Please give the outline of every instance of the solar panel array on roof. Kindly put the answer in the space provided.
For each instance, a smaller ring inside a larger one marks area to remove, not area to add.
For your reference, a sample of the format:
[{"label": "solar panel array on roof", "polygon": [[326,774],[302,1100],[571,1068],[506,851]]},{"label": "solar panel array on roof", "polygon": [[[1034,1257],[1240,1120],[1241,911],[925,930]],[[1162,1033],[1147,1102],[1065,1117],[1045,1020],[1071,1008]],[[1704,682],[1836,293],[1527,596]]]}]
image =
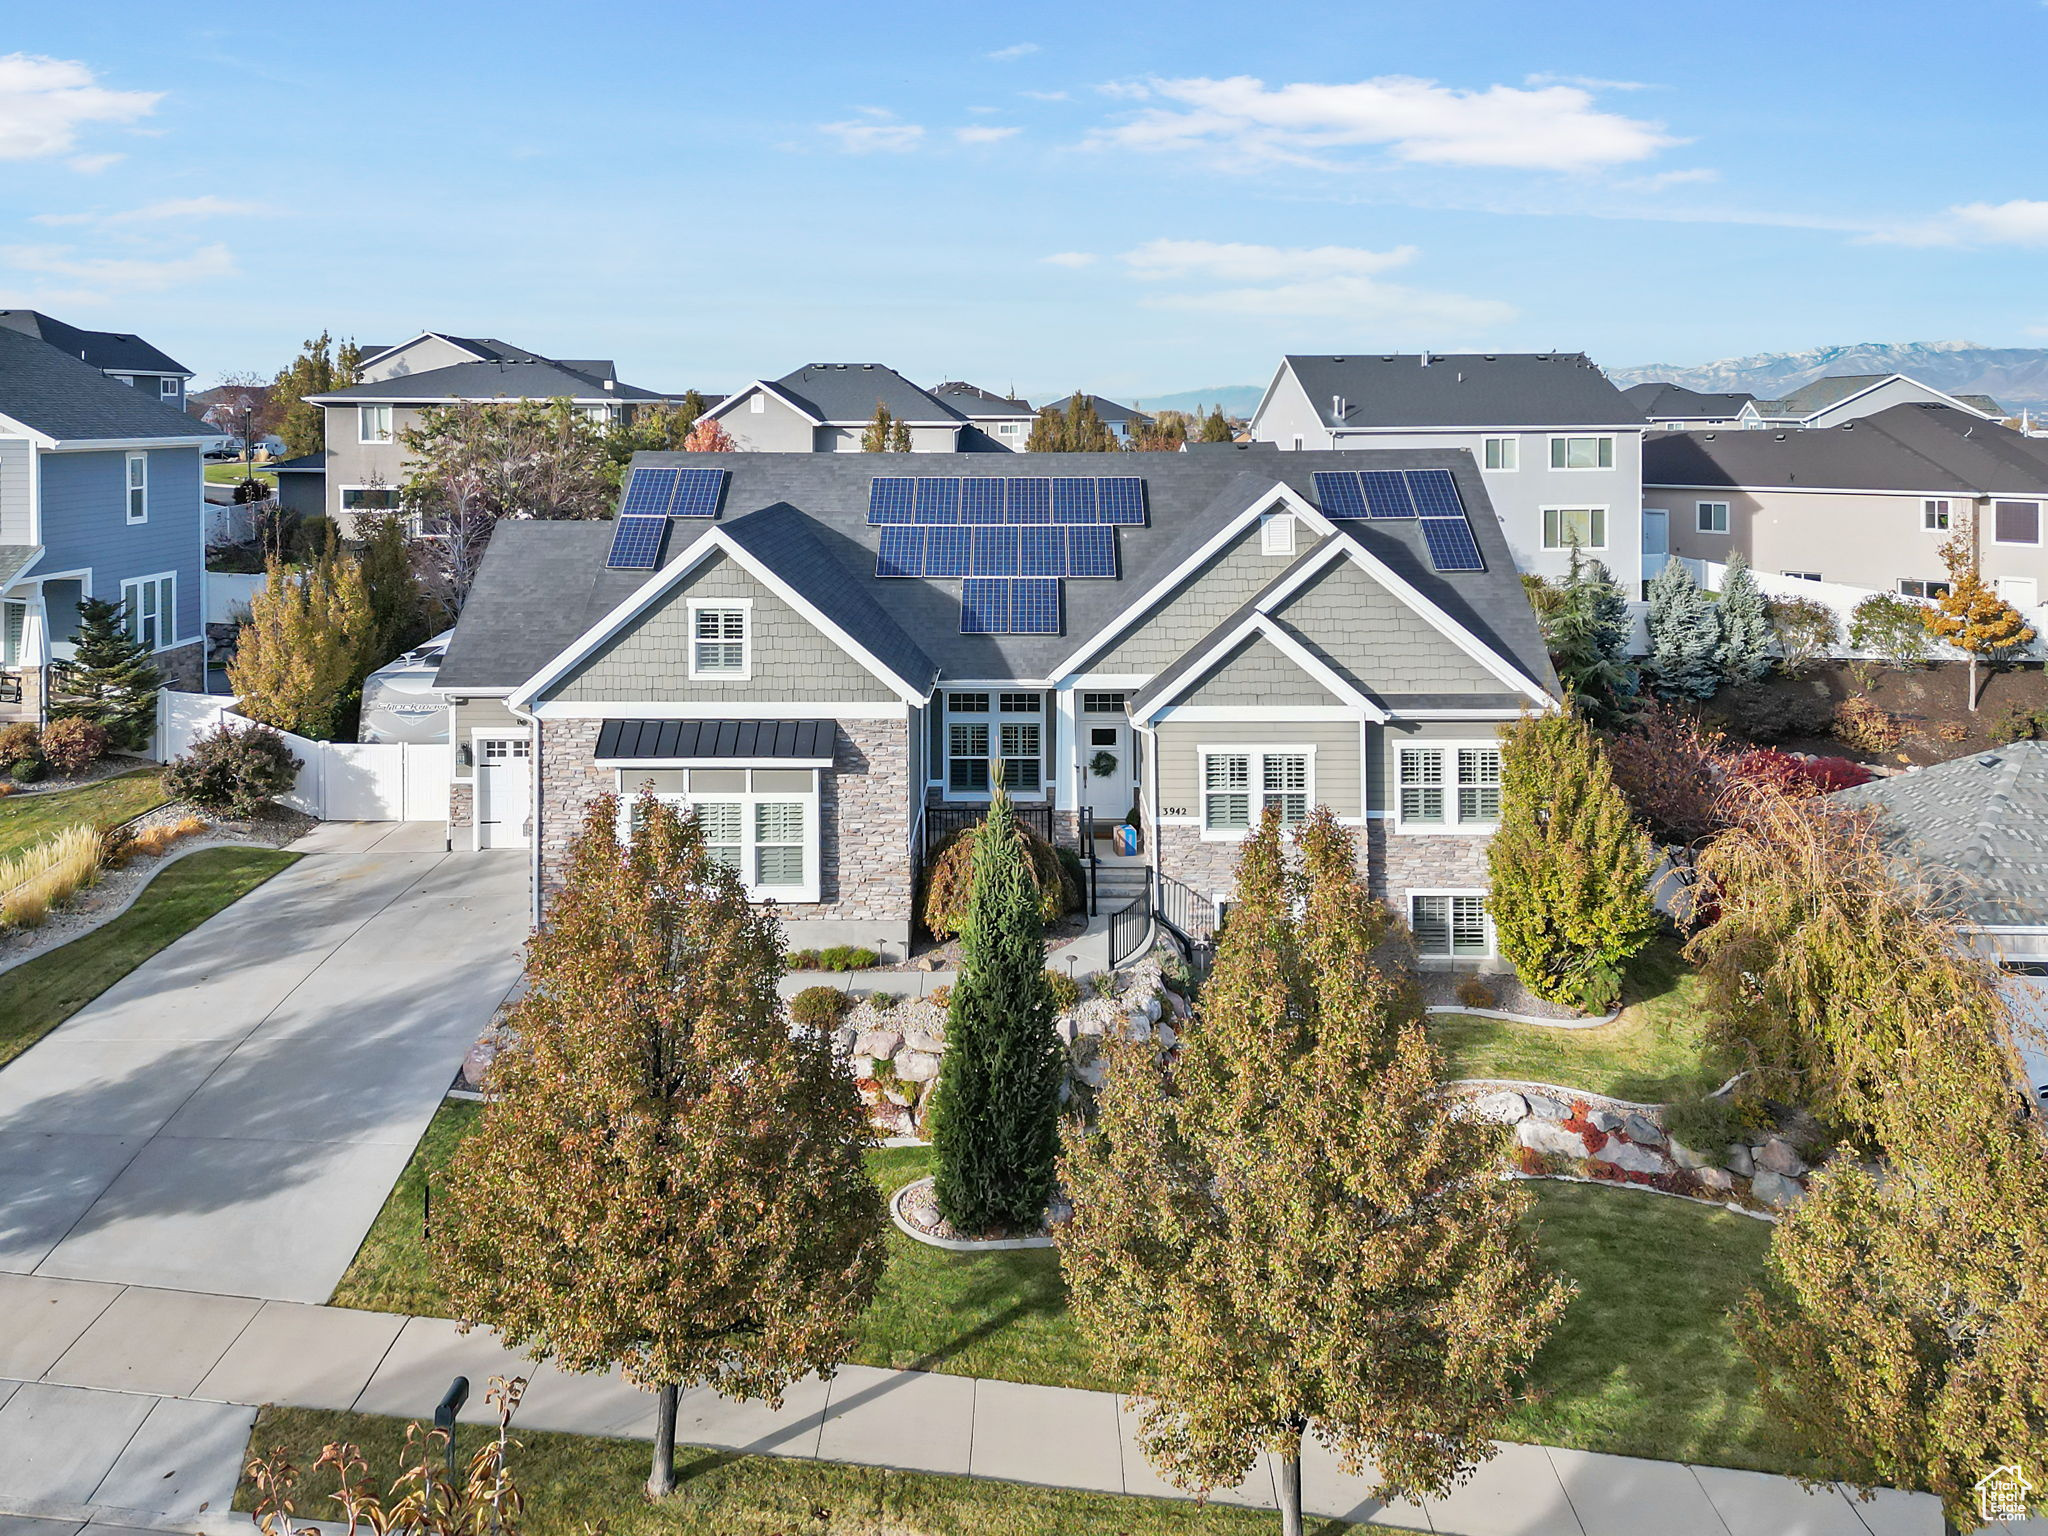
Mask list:
[{"label": "solar panel array on roof", "polygon": [[1139,477],[931,477],[877,476],[871,482],[867,521],[874,525],[899,524],[984,523],[1143,526],[1146,520],[1144,481]]},{"label": "solar panel array on roof", "polygon": [[1009,578],[970,578],[964,583],[961,632],[967,634],[1055,634],[1059,632],[1059,582],[1053,579]]},{"label": "solar panel array on roof", "polygon": [[614,537],[607,559],[608,569],[653,569],[658,562],[663,536],[668,526],[668,516],[621,516],[617,521]]},{"label": "solar panel array on roof", "polygon": [[915,522],[921,524],[946,524],[960,522],[960,483],[958,479],[936,478],[918,478],[915,487]]},{"label": "solar panel array on roof", "polygon": [[677,477],[674,499],[669,508],[669,515],[678,517],[707,518],[717,516],[729,477],[728,470],[713,468],[680,468],[674,471]]},{"label": "solar panel array on roof", "polygon": [[1416,515],[1405,474],[1397,471],[1367,471],[1359,475],[1369,518],[1410,518]]},{"label": "solar panel array on roof", "polygon": [[1466,514],[1453,477],[1448,470],[1434,469],[1407,472],[1408,483],[1418,515],[1424,518],[1463,518]]},{"label": "solar panel array on roof", "polygon": [[620,518],[635,516],[716,517],[730,473],[723,469],[656,466],[633,469],[617,512]]},{"label": "solar panel array on roof", "polygon": [[1423,519],[1421,527],[1434,568],[1440,571],[1480,571],[1485,569],[1475,538],[1467,521],[1461,516],[1456,518],[1436,517]]},{"label": "solar panel array on roof", "polygon": [[1357,473],[1352,471],[1316,471],[1313,476],[1318,502],[1325,515],[1333,519],[1364,518],[1366,509]]},{"label": "solar panel array on roof", "polygon": [[1313,478],[1320,509],[1331,519],[1418,519],[1433,568],[1441,572],[1485,570],[1454,476],[1444,468],[1396,471],[1317,471]]},{"label": "solar panel array on roof", "polygon": [[915,481],[907,477],[876,477],[871,481],[870,502],[867,520],[870,524],[899,524],[913,522],[915,498]]},{"label": "solar panel array on roof", "polygon": [[640,515],[666,517],[675,492],[679,470],[667,467],[634,469],[618,510],[619,518]]},{"label": "solar panel array on roof", "polygon": [[1004,525],[938,525],[927,528],[914,526],[888,526],[882,530],[875,571],[877,578],[991,578],[1036,577],[1115,578],[1120,570],[1114,530],[1100,525],[1023,527]]}]

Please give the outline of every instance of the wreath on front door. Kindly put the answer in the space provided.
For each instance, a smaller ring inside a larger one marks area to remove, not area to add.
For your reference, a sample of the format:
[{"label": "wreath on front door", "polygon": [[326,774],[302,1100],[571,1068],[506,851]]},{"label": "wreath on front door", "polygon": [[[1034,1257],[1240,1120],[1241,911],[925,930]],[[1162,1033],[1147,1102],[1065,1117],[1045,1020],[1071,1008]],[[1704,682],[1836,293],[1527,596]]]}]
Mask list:
[{"label": "wreath on front door", "polygon": [[1097,777],[1109,777],[1117,772],[1119,764],[1116,754],[1105,749],[1096,751],[1090,762],[1090,772]]}]

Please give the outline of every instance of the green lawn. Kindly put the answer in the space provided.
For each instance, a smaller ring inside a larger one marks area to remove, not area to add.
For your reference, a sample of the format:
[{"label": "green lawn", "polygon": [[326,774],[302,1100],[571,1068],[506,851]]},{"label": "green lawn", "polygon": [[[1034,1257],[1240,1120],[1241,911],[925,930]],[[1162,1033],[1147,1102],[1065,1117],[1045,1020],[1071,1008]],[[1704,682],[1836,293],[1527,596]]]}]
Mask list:
[{"label": "green lawn", "polygon": [[[1269,1536],[1277,1525],[1274,1513],[1181,1501],[1081,1493],[984,1480],[690,1449],[679,1451],[680,1488],[658,1505],[643,1496],[651,1450],[645,1442],[518,1431],[510,1471],[526,1501],[520,1527],[525,1536],[581,1536],[598,1529],[612,1536],[1070,1536],[1084,1532],[1115,1536]],[[309,1469],[327,1443],[346,1440],[362,1448],[379,1491],[389,1486],[403,1460],[404,1420],[326,1411],[264,1408],[251,1432],[251,1456],[286,1446],[296,1467]],[[330,1472],[306,1475],[296,1502],[299,1519],[338,1517],[323,1495],[334,1486]],[[1329,1536],[1355,1528],[1340,1520],[1309,1519],[1311,1536]],[[458,1454],[468,1457],[488,1431],[466,1427],[457,1439]],[[253,1489],[245,1479],[233,1502],[238,1511],[254,1509]]]},{"label": "green lawn", "polygon": [[162,788],[160,770],[150,768],[99,780],[78,788],[33,794],[19,794],[0,799],[0,858],[8,857],[81,821],[102,827],[124,821],[167,803],[170,798]]},{"label": "green lawn", "polygon": [[[1799,1470],[1796,1454],[1756,1408],[1754,1381],[1728,1322],[1728,1311],[1759,1272],[1770,1228],[1752,1218],[1642,1192],[1558,1183],[1534,1183],[1541,1249],[1549,1262],[1578,1281],[1581,1292],[1531,1374],[1531,1401],[1514,1419],[1510,1438],[1593,1450],[1777,1471]],[[1048,1250],[961,1256],[918,1244],[891,1230],[888,1268],[852,1361],[1050,1385],[1109,1389],[1068,1310],[1055,1254]],[[335,1304],[448,1315],[420,1242],[419,1182],[424,1166],[441,1167],[478,1111],[472,1104],[444,1104],[334,1297]],[[869,1154],[878,1182],[892,1190],[930,1170],[930,1150],[906,1147]]]},{"label": "green lawn", "polygon": [[295,861],[298,855],[260,849],[216,848],[200,850],[162,869],[127,910],[107,924],[0,975],[0,1066],[13,1059],[155,953]]},{"label": "green lawn", "polygon": [[1638,1101],[1663,1102],[1701,1095],[1724,1083],[1731,1070],[1715,1060],[1705,1040],[1707,1012],[1703,986],[1667,946],[1650,951],[1636,967],[1632,989],[1641,999],[1628,1005],[1614,1023],[1589,1029],[1568,1029],[1459,1015],[1432,1015],[1429,1030],[1445,1054],[1447,1076],[1455,1078],[1501,1078],[1547,1082]]},{"label": "green lawn", "polygon": [[[238,484],[244,477],[243,466],[240,460],[230,462],[224,461],[208,462],[205,467],[204,476],[206,482],[214,484]],[[277,482],[277,476],[258,468],[252,473],[254,478],[273,488]]]}]

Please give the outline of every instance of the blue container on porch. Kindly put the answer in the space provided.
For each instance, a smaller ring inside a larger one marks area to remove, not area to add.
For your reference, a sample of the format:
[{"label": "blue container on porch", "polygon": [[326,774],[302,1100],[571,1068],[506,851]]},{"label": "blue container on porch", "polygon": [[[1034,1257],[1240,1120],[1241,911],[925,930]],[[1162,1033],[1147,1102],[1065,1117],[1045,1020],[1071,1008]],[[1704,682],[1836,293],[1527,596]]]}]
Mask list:
[{"label": "blue container on porch", "polygon": [[1138,828],[1127,823],[1118,823],[1112,829],[1112,851],[1119,856],[1135,856],[1138,852],[1139,839]]}]

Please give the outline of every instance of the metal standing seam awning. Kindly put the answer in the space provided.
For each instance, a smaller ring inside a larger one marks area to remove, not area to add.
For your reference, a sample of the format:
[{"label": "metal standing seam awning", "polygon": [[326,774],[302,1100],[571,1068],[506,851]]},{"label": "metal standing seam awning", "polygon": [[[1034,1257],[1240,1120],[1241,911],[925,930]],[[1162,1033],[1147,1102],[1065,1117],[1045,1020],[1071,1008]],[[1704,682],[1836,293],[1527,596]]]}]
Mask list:
[{"label": "metal standing seam awning", "polygon": [[599,763],[771,763],[789,766],[831,767],[836,737],[836,722],[829,720],[616,720],[606,720],[600,728],[595,757]]}]

